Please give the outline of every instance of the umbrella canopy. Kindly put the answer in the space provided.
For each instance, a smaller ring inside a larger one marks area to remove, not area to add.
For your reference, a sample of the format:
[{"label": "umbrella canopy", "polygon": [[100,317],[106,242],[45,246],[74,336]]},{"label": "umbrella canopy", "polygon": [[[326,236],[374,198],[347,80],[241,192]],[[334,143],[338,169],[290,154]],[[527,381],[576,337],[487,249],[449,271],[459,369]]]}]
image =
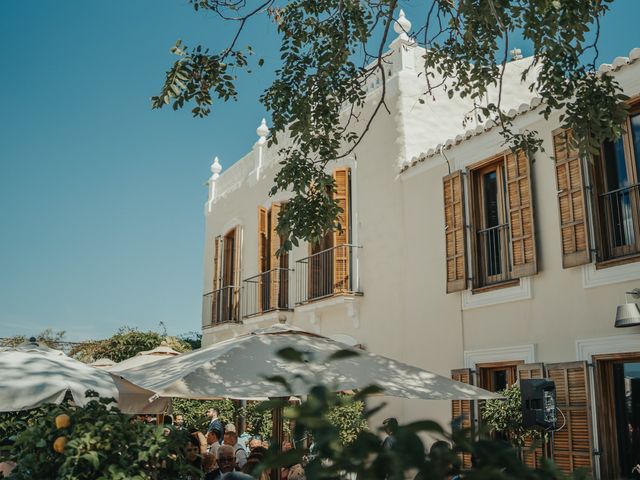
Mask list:
[{"label": "umbrella canopy", "polygon": [[113,366],[117,363],[110,359],[106,358],[100,358],[89,364],[91,366],[97,368],[101,368],[105,369]]},{"label": "umbrella canopy", "polygon": [[[121,375],[131,382],[153,392],[158,396],[204,399],[222,398],[255,399],[307,394],[311,385],[324,384],[338,391],[358,389],[371,385],[377,385],[383,389],[383,395],[407,398],[453,400],[488,399],[500,397],[491,392],[452,380],[443,376],[381,356],[355,349],[339,342],[289,326],[278,325],[218,343],[208,347],[168,359],[160,364],[149,364],[127,370]],[[276,353],[288,347],[304,353],[305,363],[282,358]],[[290,389],[281,383],[265,380],[277,375],[289,383]],[[345,350],[354,354],[341,358],[330,356]]]},{"label": "umbrella canopy", "polygon": [[29,340],[21,343],[16,346],[15,349],[20,351],[31,352],[47,353],[57,355],[66,355],[63,351],[51,348],[42,342],[38,342],[35,337],[31,337]]},{"label": "umbrella canopy", "polygon": [[68,391],[77,405],[85,405],[88,400],[84,395],[87,390],[96,391],[101,397],[115,398],[121,410],[128,413],[163,413],[169,401],[163,398],[150,403],[149,398],[153,393],[120,379],[114,380],[110,374],[63,355],[38,351],[24,351],[16,349],[0,352],[0,411],[15,411],[31,409],[47,403],[61,403]]},{"label": "umbrella canopy", "polygon": [[180,352],[173,349],[164,341],[162,341],[160,346],[151,350],[139,352],[134,356],[106,368],[105,369],[111,372],[120,373],[129,369],[161,360],[165,360],[174,356],[180,355]]}]

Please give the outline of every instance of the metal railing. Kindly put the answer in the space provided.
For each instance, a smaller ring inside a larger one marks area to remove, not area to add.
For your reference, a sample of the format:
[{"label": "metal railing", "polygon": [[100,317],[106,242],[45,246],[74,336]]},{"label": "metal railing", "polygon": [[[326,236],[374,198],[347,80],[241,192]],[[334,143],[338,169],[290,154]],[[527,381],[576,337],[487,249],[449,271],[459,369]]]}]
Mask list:
[{"label": "metal railing", "polygon": [[242,309],[241,313],[243,318],[252,316],[275,310],[289,310],[291,307],[291,302],[289,296],[289,287],[293,270],[284,268],[275,268],[246,279],[243,282],[242,295]]},{"label": "metal railing", "polygon": [[511,271],[509,245],[509,224],[503,224],[477,231],[477,248],[479,265],[478,272],[479,287],[486,286],[510,280],[511,278]]},{"label": "metal railing", "polygon": [[347,294],[361,294],[358,271],[358,252],[361,247],[347,244],[330,248],[296,261],[296,291],[295,304],[302,304],[336,295]]},{"label": "metal railing", "polygon": [[214,326],[225,323],[239,322],[239,289],[235,286],[226,286],[212,292],[208,293],[203,296],[203,326]]},{"label": "metal railing", "polygon": [[639,235],[638,228],[639,216],[638,212],[640,204],[640,183],[631,186],[604,193],[599,195],[602,227],[605,242],[603,254],[604,259],[611,259],[627,255],[636,254],[640,252],[638,239]]}]

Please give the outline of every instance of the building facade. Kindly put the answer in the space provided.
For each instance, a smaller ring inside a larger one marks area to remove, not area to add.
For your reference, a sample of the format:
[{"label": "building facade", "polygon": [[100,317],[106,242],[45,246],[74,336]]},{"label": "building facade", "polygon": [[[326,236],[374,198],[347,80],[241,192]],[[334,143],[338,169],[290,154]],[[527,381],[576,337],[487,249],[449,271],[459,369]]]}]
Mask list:
[{"label": "building facade", "polygon": [[[545,148],[530,158],[505,147],[496,127],[477,125],[463,133],[462,121],[473,108],[467,101],[448,99],[444,91],[422,104],[418,100],[427,88],[420,73],[424,52],[405,33],[411,24],[401,15],[387,59],[386,101],[392,113],[378,115],[353,155],[328,167],[336,182],[343,231],[330,234],[317,245],[302,244],[285,255],[276,256],[281,240],[275,232],[277,216],[290,194],[268,195],[278,164],[277,148],[267,147],[268,128],[264,120],[257,130],[258,140],[250,152],[221,173],[221,163],[214,161],[205,211],[206,227],[202,329],[205,345],[283,321],[389,357],[496,391],[522,378],[549,376],[555,380],[564,427],[554,434],[553,457],[566,471],[583,466],[591,469],[601,478],[620,478],[638,462],[640,426],[640,328],[614,329],[615,306],[625,302],[625,292],[640,286],[640,194],[640,120],[632,101],[627,134],[619,143],[603,145],[603,154],[592,162],[579,158],[555,115],[545,121],[539,113],[539,102],[519,79],[532,59],[514,60],[507,65],[502,104],[515,115],[518,129],[537,129]],[[390,399],[385,411],[405,421],[430,417],[447,424],[452,416],[452,404]],[[615,76],[631,98],[640,95],[640,49],[602,69]],[[468,402],[454,402],[453,415],[465,414],[466,424],[478,420],[478,406]],[[382,93],[379,78],[371,78],[363,119]]]}]

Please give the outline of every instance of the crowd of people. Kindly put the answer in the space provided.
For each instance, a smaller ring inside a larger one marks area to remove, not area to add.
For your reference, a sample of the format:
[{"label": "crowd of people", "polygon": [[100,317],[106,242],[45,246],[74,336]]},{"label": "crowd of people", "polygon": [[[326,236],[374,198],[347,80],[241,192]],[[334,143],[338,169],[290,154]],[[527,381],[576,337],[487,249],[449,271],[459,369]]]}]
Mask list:
[{"label": "crowd of people", "polygon": [[[247,435],[238,436],[235,425],[231,423],[224,425],[219,417],[219,411],[215,408],[210,408],[207,413],[210,421],[205,432],[185,426],[183,414],[177,413],[172,417],[167,415],[165,422],[167,429],[166,433],[170,434],[170,426],[178,430],[188,430],[188,439],[185,448],[185,458],[200,474],[194,473],[192,479],[218,480],[249,479],[267,480],[271,477],[267,471],[258,472],[258,467],[265,455],[269,447],[268,442],[257,437],[252,438]],[[279,480],[305,480],[304,467],[298,464],[280,470]],[[285,441],[282,445],[282,450],[286,451],[292,448],[291,442]]]}]

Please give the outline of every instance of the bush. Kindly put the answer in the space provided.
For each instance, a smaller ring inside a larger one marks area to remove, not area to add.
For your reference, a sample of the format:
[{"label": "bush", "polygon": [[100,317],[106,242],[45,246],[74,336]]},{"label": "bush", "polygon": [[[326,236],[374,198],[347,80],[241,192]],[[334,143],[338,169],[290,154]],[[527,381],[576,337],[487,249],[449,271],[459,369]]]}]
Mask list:
[{"label": "bush", "polygon": [[163,426],[158,427],[133,420],[131,416],[120,413],[117,409],[108,409],[109,400],[95,398],[82,408],[73,408],[67,405],[53,406],[43,415],[32,421],[28,428],[17,434],[10,457],[18,464],[10,478],[16,480],[28,480],[50,478],[67,480],[123,479],[156,480],[175,479],[193,470],[184,460],[183,449],[186,433],[174,431],[165,436]]},{"label": "bush", "polygon": [[210,421],[205,413],[210,409],[214,407],[219,409],[219,418],[223,425],[235,422],[236,414],[236,410],[234,402],[228,399],[220,400],[198,400],[175,398],[173,400],[173,414],[182,414],[184,418],[184,423],[187,428],[195,428],[205,433]]}]

